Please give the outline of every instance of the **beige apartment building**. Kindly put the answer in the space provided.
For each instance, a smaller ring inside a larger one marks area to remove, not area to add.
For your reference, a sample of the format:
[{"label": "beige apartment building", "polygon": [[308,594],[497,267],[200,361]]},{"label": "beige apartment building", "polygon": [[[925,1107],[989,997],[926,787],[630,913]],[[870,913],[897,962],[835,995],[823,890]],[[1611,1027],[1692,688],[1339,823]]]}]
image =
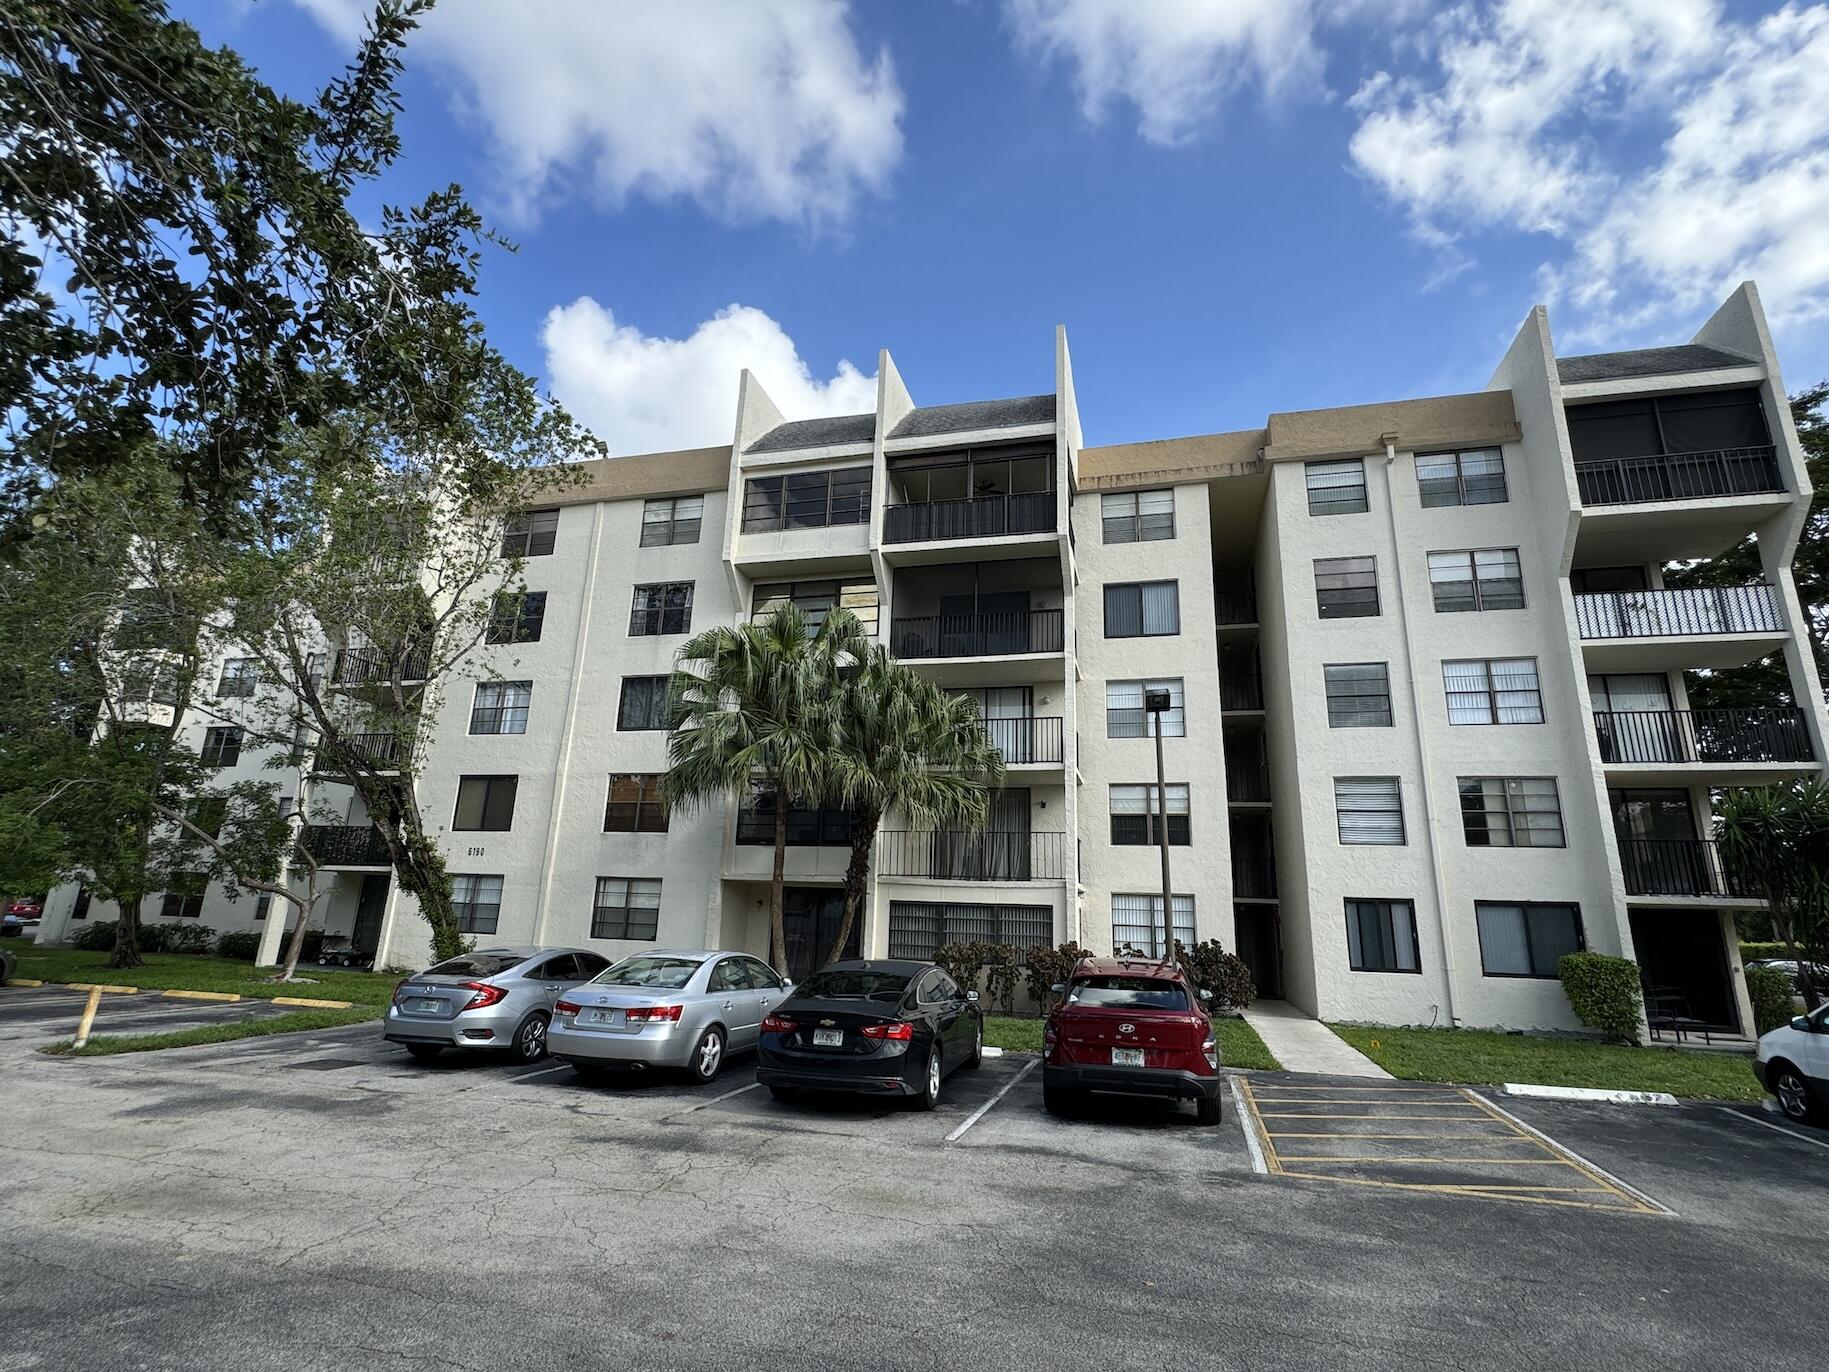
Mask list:
[{"label": "beige apartment building", "polygon": [[[892,818],[878,839],[859,953],[924,957],[951,940],[1155,947],[1161,924],[1154,751],[1143,690],[1172,693],[1163,726],[1176,933],[1239,951],[1264,993],[1331,1020],[1576,1028],[1554,970],[1560,954],[1579,948],[1636,958],[1655,1004],[1733,1035],[1751,1031],[1733,916],[1754,904],[1709,842],[1711,790],[1819,772],[1826,754],[1823,699],[1790,570],[1811,490],[1757,292],[1743,285],[1684,346],[1557,358],[1544,309],[1533,310],[1483,392],[1273,415],[1250,431],[1085,448],[1065,335],[1057,334],[1051,393],[922,408],[884,352],[875,413],[789,422],[745,373],[730,446],[612,459],[509,537],[526,558],[529,610],[421,731],[420,803],[442,839],[467,927],[485,942],[583,945],[616,957],[657,943],[766,950],[773,797],[671,817],[653,799],[667,757],[660,688],[689,634],[795,602],[814,615],[844,605],[904,662],[979,702],[1008,768],[985,834],[915,832]],[[326,929],[387,966],[424,963],[426,926],[395,890],[358,800],[307,769],[297,791],[345,818],[312,834],[333,880]],[[794,810],[788,864],[789,961],[798,977],[826,956],[838,925],[849,816]],[[1684,673],[1747,663],[1782,654],[1793,703],[1745,710],[1690,710]],[[1764,574],[1730,591],[1663,589],[1665,564],[1717,556],[1754,535]],[[174,894],[148,914],[229,928],[276,926],[259,902],[213,890]],[[43,938],[103,915],[70,886],[51,897]],[[202,749],[225,750],[221,718],[183,722]],[[224,774],[274,775],[237,755]]]}]

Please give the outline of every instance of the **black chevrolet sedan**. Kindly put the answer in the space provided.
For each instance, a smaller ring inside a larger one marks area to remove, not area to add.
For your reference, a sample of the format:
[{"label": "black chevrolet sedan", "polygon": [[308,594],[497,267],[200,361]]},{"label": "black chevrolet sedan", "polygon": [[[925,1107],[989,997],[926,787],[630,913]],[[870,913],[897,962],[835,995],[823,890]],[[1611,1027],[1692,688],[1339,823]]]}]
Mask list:
[{"label": "black chevrolet sedan", "polygon": [[833,964],[810,976],[762,1022],[758,1051],[758,1077],[778,1099],[792,1099],[804,1090],[858,1092],[911,1098],[919,1109],[932,1110],[938,1102],[944,1077],[957,1067],[976,1068],[982,1060],[983,1020],[975,992],[964,992],[942,969],[928,962],[852,960]]}]

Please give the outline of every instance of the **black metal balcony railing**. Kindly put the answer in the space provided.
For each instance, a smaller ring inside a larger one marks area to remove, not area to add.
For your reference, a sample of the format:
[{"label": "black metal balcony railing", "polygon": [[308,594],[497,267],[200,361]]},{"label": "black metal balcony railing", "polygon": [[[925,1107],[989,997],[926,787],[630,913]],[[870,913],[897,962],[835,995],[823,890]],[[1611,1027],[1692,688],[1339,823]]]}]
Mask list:
[{"label": "black metal balcony railing", "polygon": [[1226,768],[1226,783],[1228,800],[1238,802],[1268,802],[1271,798],[1269,770],[1265,764],[1234,762],[1228,761]]},{"label": "black metal balcony railing", "polygon": [[1021,717],[1017,718],[992,718],[984,721],[987,734],[1007,765],[1032,764],[1058,764],[1064,760],[1064,723],[1062,717]]},{"label": "black metal balcony railing", "polygon": [[1774,588],[1769,582],[1736,587],[1671,589],[1579,594],[1574,595],[1579,635],[1583,640],[1776,632],[1784,627]]},{"label": "black metal balcony railing", "polygon": [[1595,712],[1594,718],[1602,759],[1605,763],[1743,763],[1812,761],[1813,751],[1803,711],[1795,706],[1687,711],[1659,711]]},{"label": "black metal balcony railing", "polygon": [[[847,810],[831,808],[823,809],[792,807],[788,811],[787,844],[791,847],[850,847],[854,830],[854,816]],[[772,846],[775,840],[775,813],[772,807],[745,806],[738,812],[734,842],[748,846]]]},{"label": "black metal balcony railing", "polygon": [[894,656],[907,659],[952,658],[1062,652],[1064,644],[1063,615],[1060,609],[1015,612],[925,616],[893,620],[890,647]]},{"label": "black metal balcony railing", "polygon": [[881,831],[878,835],[877,872],[882,877],[914,877],[968,881],[1064,880],[1068,869],[1067,835],[1059,832],[984,831],[978,833],[943,831]]},{"label": "black metal balcony railing", "polygon": [[1641,839],[1621,838],[1619,844],[1625,889],[1631,895],[1662,896],[1758,896],[1757,886],[1725,863],[1714,840],[1688,839]]},{"label": "black metal balcony railing", "polygon": [[1276,877],[1273,865],[1267,861],[1235,856],[1231,862],[1233,895],[1237,897],[1264,899],[1274,899],[1277,895]]},{"label": "black metal balcony railing", "polygon": [[[366,765],[377,770],[397,769],[411,756],[411,743],[407,737],[395,733],[377,732],[345,735],[342,742]],[[342,765],[331,749],[320,744],[315,753],[314,764],[318,771],[332,772]]]},{"label": "black metal balcony railing", "polygon": [[[364,650],[345,649],[336,652],[331,678],[334,684],[342,686],[356,685],[385,684],[393,679],[395,660],[390,656]],[[427,675],[429,654],[421,653],[408,658],[400,667],[402,682],[421,682]]]},{"label": "black metal balcony railing", "polygon": [[1257,622],[1258,613],[1254,590],[1220,590],[1215,593],[1216,623],[1223,625],[1251,624]]},{"label": "black metal balcony railing", "polygon": [[1784,491],[1774,445],[1756,446],[1675,454],[1581,460],[1574,463],[1580,499],[1584,505],[1630,504],[1660,501],[1702,499]]},{"label": "black metal balcony railing", "polygon": [[380,830],[371,825],[351,826],[310,825],[305,828],[305,848],[322,867],[387,867],[392,862]]},{"label": "black metal balcony railing", "polygon": [[955,540],[1050,532],[1057,529],[1058,507],[1056,492],[1049,491],[890,505],[885,508],[884,541],[888,543]]},{"label": "black metal balcony railing", "polygon": [[1257,710],[1264,708],[1264,703],[1261,680],[1258,676],[1232,676],[1222,675],[1219,680],[1222,711],[1234,711]]}]

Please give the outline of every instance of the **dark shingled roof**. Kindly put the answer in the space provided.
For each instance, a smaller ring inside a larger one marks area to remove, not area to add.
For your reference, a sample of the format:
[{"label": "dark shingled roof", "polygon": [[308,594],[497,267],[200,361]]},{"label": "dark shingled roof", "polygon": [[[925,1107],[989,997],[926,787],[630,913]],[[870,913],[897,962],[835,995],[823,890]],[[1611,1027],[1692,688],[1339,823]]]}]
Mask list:
[{"label": "dark shingled roof", "polygon": [[768,452],[842,445],[869,444],[874,440],[875,414],[862,414],[830,417],[784,423],[769,431],[749,447],[748,452]]},{"label": "dark shingled roof", "polygon": [[1055,395],[1043,395],[918,408],[914,409],[897,424],[888,437],[894,438],[921,437],[976,430],[1052,423],[1055,419]]},{"label": "dark shingled roof", "polygon": [[1757,365],[1752,359],[1704,345],[1691,344],[1677,346],[1557,358],[1560,381],[1569,384],[1661,375]]}]

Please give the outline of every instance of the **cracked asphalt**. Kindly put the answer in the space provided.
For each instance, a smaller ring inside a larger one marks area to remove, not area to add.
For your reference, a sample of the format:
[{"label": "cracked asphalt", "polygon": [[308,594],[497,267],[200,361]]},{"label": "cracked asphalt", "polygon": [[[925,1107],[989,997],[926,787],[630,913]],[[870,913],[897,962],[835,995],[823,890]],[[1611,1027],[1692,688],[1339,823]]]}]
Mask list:
[{"label": "cracked asphalt", "polygon": [[[1820,1368],[1829,1333],[1821,1272],[1829,1215],[1829,1136],[1795,1138],[1716,1105],[1663,1110],[1505,1103],[1520,1118],[1673,1209],[1675,1216],[1576,1210],[1259,1175],[1231,1103],[1219,1128],[1201,1129],[1186,1112],[1109,1110],[1062,1122],[1041,1112],[1038,1074],[1010,1056],[949,1078],[942,1110],[923,1116],[873,1103],[775,1104],[740,1058],[706,1091],[652,1076],[587,1087],[568,1070],[455,1060],[417,1065],[365,1026],[116,1059],[49,1060],[23,1042],[0,1042],[0,1369],[610,1368],[944,1369],[1082,1367]],[[1011,1090],[953,1143],[945,1140],[1007,1084]]]}]

